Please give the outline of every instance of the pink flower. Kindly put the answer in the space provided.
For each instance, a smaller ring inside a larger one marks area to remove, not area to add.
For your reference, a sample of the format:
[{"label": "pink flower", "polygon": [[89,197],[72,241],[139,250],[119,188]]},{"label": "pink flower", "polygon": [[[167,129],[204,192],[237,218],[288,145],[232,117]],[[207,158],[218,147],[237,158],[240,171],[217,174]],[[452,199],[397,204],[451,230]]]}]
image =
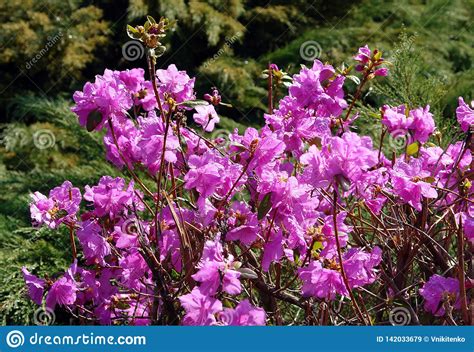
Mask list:
[{"label": "pink flower", "polygon": [[429,112],[430,106],[428,105],[424,108],[418,108],[410,111],[410,116],[414,119],[409,129],[413,130],[413,136],[414,140],[419,141],[423,143],[427,142],[430,136],[435,130],[435,125],[432,114]]},{"label": "pink flower", "polygon": [[199,288],[195,288],[189,294],[179,297],[181,304],[187,312],[182,321],[183,325],[214,325],[216,322],[215,314],[222,311],[222,303],[218,300],[202,293]]},{"label": "pink flower", "polygon": [[102,235],[102,230],[100,226],[94,221],[88,220],[81,223],[81,227],[77,231],[77,236],[80,242],[83,249],[83,252],[88,264],[98,264],[102,266],[106,266],[105,257],[111,253],[111,249],[109,244],[106,239]]},{"label": "pink flower", "polygon": [[71,277],[63,276],[55,282],[50,289],[46,298],[46,307],[53,309],[59,304],[61,306],[69,306],[74,304],[76,300],[76,294],[78,289],[76,284]]},{"label": "pink flower", "polygon": [[262,268],[265,272],[269,272],[268,271],[272,262],[279,262],[281,258],[282,258],[284,254],[283,247],[283,236],[280,230],[279,232],[272,232],[264,247],[263,251],[264,251],[262,262]]},{"label": "pink flower", "polygon": [[104,143],[106,151],[106,158],[116,166],[116,167],[121,168],[126,164],[133,169],[134,165],[133,164],[139,161],[140,151],[138,147],[139,138],[140,138],[139,132],[132,121],[127,119],[117,120],[113,122],[113,127],[117,143],[116,144],[111,131],[109,129],[104,137]]},{"label": "pink flower", "polygon": [[333,300],[337,294],[345,296],[349,294],[343,281],[342,276],[339,271],[323,268],[320,261],[313,261],[306,267],[298,269],[299,277],[303,282],[302,292],[304,296],[310,296],[320,298]]},{"label": "pink flower", "polygon": [[374,268],[379,265],[382,259],[382,250],[378,247],[374,247],[370,253],[364,251],[357,248],[351,248],[344,254],[343,263],[346,274],[351,288],[358,287],[373,283],[377,277],[376,271]]},{"label": "pink flower", "polygon": [[312,69],[304,68],[297,74],[293,78],[293,83],[289,89],[290,95],[296,98],[299,104],[305,107],[309,107],[315,111],[317,116],[321,116],[328,117],[333,116],[337,117],[342,113],[343,109],[347,107],[347,104],[343,97],[344,92],[342,87],[345,79],[343,76],[338,76],[334,79],[331,79],[335,73],[334,68],[330,65],[325,65],[318,60],[315,60]]},{"label": "pink flower", "polygon": [[219,123],[220,120],[217,114],[213,105],[204,105],[195,107],[196,113],[193,114],[193,118],[196,123],[202,126],[205,131],[209,132],[213,131],[216,123]]},{"label": "pink flower", "polygon": [[450,305],[457,309],[460,309],[459,286],[459,280],[452,278],[445,278],[436,274],[429,279],[419,291],[425,300],[424,306],[425,310],[436,316],[443,316],[445,313],[445,309],[443,305],[444,302],[449,302]]},{"label": "pink flower", "polygon": [[51,228],[57,228],[62,222],[74,222],[76,217],[82,197],[79,189],[72,186],[71,181],[66,181],[60,186],[56,187],[51,190],[48,197],[38,192],[31,195],[33,201],[30,205],[30,211],[33,221],[37,224],[45,224]]},{"label": "pink flower", "polygon": [[381,57],[381,53],[376,48],[373,52],[369,49],[368,45],[363,46],[365,47],[360,47],[357,54],[353,57],[355,61],[358,61],[359,63],[356,67],[356,71],[366,71],[366,74],[373,74],[376,76],[388,76],[388,68],[376,68],[384,63],[384,59]]},{"label": "pink flower", "polygon": [[458,106],[456,110],[457,119],[459,124],[460,124],[461,128],[464,132],[468,132],[470,126],[474,125],[474,102],[471,102],[471,106],[465,103],[462,97],[459,97],[458,102]]},{"label": "pink flower", "polygon": [[102,176],[97,186],[85,186],[85,191],[84,197],[87,201],[91,201],[94,206],[93,214],[99,217],[108,216],[113,219],[125,212],[134,205],[139,209],[143,210],[144,208],[143,204],[139,202],[135,194],[133,181],[132,180],[126,189],[125,186],[125,180],[119,177],[115,178],[108,176]]},{"label": "pink flower", "polygon": [[29,295],[32,301],[38,305],[41,305],[43,297],[45,282],[43,279],[40,279],[33,275],[28,271],[26,267],[22,267],[22,271],[25,282],[27,286]]},{"label": "pink flower", "polygon": [[402,105],[392,108],[384,104],[382,122],[387,128],[389,133],[394,137],[411,133],[410,139],[407,143],[411,143],[414,141],[418,141],[422,143],[426,142],[435,129],[435,125],[432,114],[429,112],[430,106],[428,105],[424,108],[418,108],[409,111],[407,117],[406,106]]},{"label": "pink flower", "polygon": [[141,254],[136,250],[131,250],[123,256],[119,261],[119,265],[122,269],[119,279],[124,286],[134,290],[140,291],[144,289],[146,283],[150,284],[151,282],[150,278],[151,274],[148,267]]},{"label": "pink flower", "polygon": [[[147,118],[139,118],[141,134],[138,144],[140,159],[152,174],[156,174],[159,170],[160,166],[163,149],[165,132],[165,126],[160,117],[153,112],[150,112]],[[177,162],[177,152],[180,148],[180,144],[178,139],[174,134],[171,126],[168,130],[164,159],[168,162],[173,163]]]},{"label": "pink flower", "polygon": [[163,103],[165,102],[164,95],[167,94],[173,98],[177,103],[181,103],[181,102],[194,99],[194,86],[195,78],[190,78],[185,71],[178,71],[177,67],[173,64],[170,64],[166,70],[160,69],[156,71],[156,75],[158,79],[159,92]]},{"label": "pink flower", "polygon": [[219,320],[223,325],[244,326],[262,326],[266,324],[266,316],[265,311],[261,308],[252,306],[249,301],[246,299],[239,303],[235,309],[226,309],[219,314]]},{"label": "pink flower", "polygon": [[401,198],[405,202],[409,204],[417,210],[421,212],[422,208],[421,201],[423,197],[428,198],[437,198],[438,194],[436,190],[428,182],[424,181],[432,175],[427,171],[422,168],[422,162],[417,159],[411,159],[409,163],[398,160],[395,165],[391,174],[392,180],[393,192]]},{"label": "pink flower", "polygon": [[233,214],[229,221],[229,225],[233,227],[226,235],[226,240],[234,241],[239,240],[247,246],[253,243],[257,237],[258,229],[258,220],[256,214],[252,213],[248,207],[244,202],[234,202],[232,205]]},{"label": "pink flower", "polygon": [[394,132],[398,133],[402,132],[407,131],[412,122],[411,117],[407,117],[405,110],[406,109],[404,105],[401,105],[397,107],[389,107],[387,104],[382,107],[383,114],[381,122],[387,127],[389,133],[394,133]]},{"label": "pink flower", "polygon": [[195,188],[204,198],[215,192],[216,188],[220,185],[222,176],[221,176],[224,171],[224,167],[219,162],[219,158],[214,151],[208,151],[201,156],[195,155],[191,155],[188,161],[189,169],[188,173],[184,176],[185,186],[186,189],[190,189]]},{"label": "pink flower", "polygon": [[374,75],[379,76],[387,76],[389,71],[389,69],[387,68],[379,68],[374,71]]},{"label": "pink flower", "polygon": [[214,295],[218,289],[222,284],[222,290],[230,294],[235,295],[241,293],[240,273],[234,270],[233,269],[233,256],[231,255],[225,259],[223,258],[222,247],[219,242],[207,241],[205,247],[202,259],[198,266],[199,270],[196,274],[192,275],[193,279],[201,283],[199,289],[203,294]]},{"label": "pink flower", "polygon": [[[71,110],[78,115],[80,125],[97,131],[102,129],[108,118],[117,118],[124,117],[126,111],[132,107],[133,103],[131,93],[127,88],[125,83],[120,78],[120,72],[106,69],[103,76],[97,75],[94,83],[87,82],[82,91],[76,91],[73,97],[76,104]],[[101,118],[99,121],[94,121],[92,126],[89,120],[89,115],[96,111],[99,113]]]},{"label": "pink flower", "polygon": [[357,55],[354,56],[354,60],[358,61],[363,64],[365,64],[370,61],[372,54],[371,50],[369,49],[368,45],[363,46],[365,47],[360,47],[358,51]]}]

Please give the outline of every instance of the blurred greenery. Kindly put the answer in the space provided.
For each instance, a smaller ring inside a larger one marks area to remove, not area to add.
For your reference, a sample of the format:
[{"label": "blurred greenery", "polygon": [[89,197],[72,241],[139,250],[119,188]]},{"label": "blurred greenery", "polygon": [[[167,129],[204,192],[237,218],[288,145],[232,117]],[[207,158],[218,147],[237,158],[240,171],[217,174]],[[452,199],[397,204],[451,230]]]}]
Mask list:
[{"label": "blurred greenery", "polygon": [[[130,62],[122,56],[122,47],[128,40],[124,26],[142,22],[145,15],[164,16],[177,20],[177,25],[166,39],[167,51],[157,64],[165,67],[172,63],[196,77],[198,98],[215,86],[221,90],[224,102],[234,105],[219,112],[224,115],[220,128],[226,130],[261,123],[266,104],[266,82],[259,77],[270,61],[293,74],[303,64],[311,64],[299,54],[306,42],[316,41],[318,58],[338,66],[351,64],[351,56],[364,44],[381,49],[392,64],[390,75],[373,83],[364,93],[357,125],[364,133],[375,134],[374,115],[381,103],[419,105],[430,104],[444,138],[449,140],[457,96],[473,99],[474,77],[474,0],[383,1],[379,0],[336,1],[190,0],[106,0],[90,1],[68,0],[11,0],[0,2],[0,68],[2,75],[0,90],[1,143],[0,172],[0,319],[3,324],[29,324],[32,316],[32,304],[26,299],[20,269],[23,264],[38,275],[63,270],[70,260],[68,240],[65,233],[31,229],[28,209],[29,193],[36,191],[46,193],[67,178],[78,186],[97,182],[100,175],[117,173],[104,159],[101,136],[80,129],[70,109],[72,93],[106,68],[121,69],[145,65],[144,59]],[[350,98],[356,85],[349,81],[345,88]],[[46,130],[45,140],[37,140]]]}]

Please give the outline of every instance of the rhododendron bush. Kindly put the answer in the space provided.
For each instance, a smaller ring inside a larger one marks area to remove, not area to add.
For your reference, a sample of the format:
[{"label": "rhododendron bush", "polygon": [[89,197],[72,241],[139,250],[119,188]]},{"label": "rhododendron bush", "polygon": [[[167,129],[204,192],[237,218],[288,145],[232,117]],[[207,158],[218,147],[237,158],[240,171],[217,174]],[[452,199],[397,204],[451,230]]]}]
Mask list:
[{"label": "rhododendron bush", "polygon": [[[457,112],[460,139],[445,145],[433,145],[437,131],[429,106],[381,106],[378,116],[383,131],[378,141],[358,134],[353,122],[358,118],[358,101],[366,84],[389,74],[389,66],[380,51],[362,47],[354,58],[358,80],[349,75],[351,69],[338,69],[316,60],[291,78],[272,63],[265,72],[269,85],[269,110],[263,127],[230,132],[228,138],[213,138],[211,133],[219,123],[221,98],[217,89],[197,100],[193,78],[173,64],[158,69],[160,56],[165,49],[161,42],[170,23],[149,18],[144,26],[128,27],[129,35],[147,47],[147,70],[140,68],[123,71],[106,70],[73,95],[79,124],[92,133],[104,132],[105,158],[123,172],[123,177],[103,176],[96,184],[80,189],[67,181],[51,190],[49,194],[33,193],[30,211],[35,225],[69,229],[71,241],[71,266],[63,273],[41,278],[22,268],[31,299],[37,304],[65,312],[78,324],[287,325],[389,324],[392,309],[405,308],[412,324],[470,324],[471,277],[469,272],[474,230],[473,165],[471,147],[474,108],[460,97]],[[343,90],[348,76],[359,82],[355,95],[348,97]],[[393,147],[390,142],[401,135],[407,140],[403,149]],[[277,85],[287,95],[274,102]]]}]

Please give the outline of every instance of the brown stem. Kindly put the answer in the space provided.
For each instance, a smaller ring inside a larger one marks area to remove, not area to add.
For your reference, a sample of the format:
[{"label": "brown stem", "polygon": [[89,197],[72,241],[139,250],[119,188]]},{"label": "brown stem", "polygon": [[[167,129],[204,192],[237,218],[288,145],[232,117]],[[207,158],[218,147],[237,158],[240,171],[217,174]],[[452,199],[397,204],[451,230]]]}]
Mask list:
[{"label": "brown stem", "polygon": [[347,290],[350,296],[353,306],[355,312],[364,325],[368,325],[365,320],[354,296],[351,288],[349,284],[347,276],[344,268],[341,248],[339,238],[337,226],[337,192],[338,191],[334,190],[334,207],[333,212],[334,230],[336,242],[338,256],[341,272],[342,277]]},{"label": "brown stem", "polygon": [[457,232],[458,248],[457,252],[458,258],[458,277],[460,285],[460,297],[462,313],[464,322],[466,325],[470,324],[469,318],[469,314],[467,301],[465,281],[464,264],[464,238],[462,228],[462,219],[460,216],[459,223],[459,227]]},{"label": "brown stem", "polygon": [[273,75],[271,65],[269,62],[268,67],[268,113],[271,114],[272,114],[273,110],[273,96],[272,92],[273,88]]},{"label": "brown stem", "polygon": [[73,225],[69,225],[68,227],[69,229],[69,233],[71,245],[73,260],[76,260],[77,256],[77,251],[75,242],[74,235]]}]

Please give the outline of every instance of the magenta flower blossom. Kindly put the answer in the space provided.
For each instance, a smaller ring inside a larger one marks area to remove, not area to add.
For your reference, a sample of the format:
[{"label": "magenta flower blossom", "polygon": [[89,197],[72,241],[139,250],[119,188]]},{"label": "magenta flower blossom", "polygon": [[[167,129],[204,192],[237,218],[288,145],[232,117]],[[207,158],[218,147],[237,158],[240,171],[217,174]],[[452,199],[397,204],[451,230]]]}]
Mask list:
[{"label": "magenta flower blossom", "polygon": [[429,279],[419,291],[425,300],[424,306],[425,310],[436,316],[443,316],[445,313],[445,309],[443,305],[444,302],[449,302],[450,305],[457,309],[460,308],[459,280],[452,278],[445,278],[436,274]]},{"label": "magenta flower blossom", "polygon": [[73,305],[75,303],[78,289],[76,283],[73,279],[65,275],[56,281],[49,290],[48,294],[46,298],[46,307],[54,310],[56,305],[65,306]]},{"label": "magenta flower blossom", "polygon": [[213,151],[208,151],[201,156],[193,155],[189,158],[188,163],[190,169],[185,176],[185,188],[190,189],[195,188],[204,198],[214,193],[217,188],[220,184],[222,175],[224,168],[219,162],[221,158]]},{"label": "magenta flower blossom", "polygon": [[265,311],[261,308],[252,306],[249,301],[250,300],[245,299],[238,304],[235,309],[225,309],[219,314],[219,318],[220,322],[224,325],[243,326],[262,326],[266,324],[266,316]]},{"label": "magenta flower blossom", "polygon": [[135,290],[140,291],[144,289],[144,283],[151,283],[149,279],[148,280],[145,278],[150,278],[151,274],[147,265],[140,253],[136,250],[132,250],[119,260],[119,265],[122,269],[120,277],[120,282],[127,287]]},{"label": "magenta flower blossom", "polygon": [[233,216],[229,219],[228,223],[232,228],[226,235],[226,240],[234,241],[239,240],[244,244],[248,246],[256,240],[258,231],[258,220],[256,214],[252,213],[248,207],[244,202],[234,202],[232,205]]},{"label": "magenta flower blossom", "polygon": [[467,211],[456,214],[456,218],[458,225],[462,223],[465,238],[469,241],[474,244],[474,205],[472,204],[468,206]]},{"label": "magenta flower blossom", "polygon": [[359,63],[356,67],[356,71],[367,71],[366,73],[372,74],[376,76],[387,76],[389,69],[384,67],[382,68],[378,67],[383,64],[385,60],[381,56],[379,50],[375,49],[372,54],[372,50],[366,44],[364,47],[360,47],[357,54],[353,57],[355,61],[358,61]]},{"label": "magenta flower blossom", "polygon": [[338,294],[345,296],[349,294],[343,280],[342,276],[339,271],[323,268],[321,262],[317,261],[313,261],[306,267],[298,269],[299,277],[303,282],[302,292],[304,296],[310,296],[320,298],[333,300],[336,296]]},{"label": "magenta flower blossom", "polygon": [[408,163],[398,160],[393,168],[392,175],[392,180],[393,192],[401,198],[405,202],[409,204],[418,211],[422,210],[421,201],[423,197],[428,198],[437,198],[438,194],[436,190],[428,182],[424,181],[431,176],[430,173],[422,168],[422,163],[417,159],[410,159],[412,160]]},{"label": "magenta flower blossom", "polygon": [[410,111],[410,115],[413,117],[413,121],[410,127],[411,130],[413,130],[413,137],[416,141],[420,141],[422,143],[426,143],[430,136],[434,132],[435,128],[435,124],[432,115],[429,111],[430,107],[428,104],[425,108],[418,108]]},{"label": "magenta flower blossom", "polygon": [[[35,192],[30,207],[33,222],[55,228],[64,222],[80,245],[78,256],[63,275],[51,274],[42,280],[23,268],[22,272],[31,300],[52,309],[58,306],[77,323],[125,325],[148,325],[154,323],[192,325],[253,325],[302,323],[305,317],[274,313],[295,305],[348,298],[351,290],[356,290],[368,307],[361,307],[364,318],[376,318],[377,303],[363,287],[386,293],[390,299],[396,296],[385,280],[379,280],[379,268],[382,258],[394,261],[387,266],[397,268],[407,259],[412,262],[411,273],[398,285],[401,292],[417,285],[418,261],[430,263],[433,272],[441,272],[451,265],[449,258],[437,258],[434,252],[423,247],[404,257],[389,254],[397,250],[401,240],[416,247],[417,231],[432,229],[431,239],[451,253],[460,250],[457,238],[462,230],[467,241],[474,242],[474,218],[471,146],[467,138],[441,148],[428,142],[436,127],[428,107],[382,106],[381,123],[391,136],[405,136],[409,147],[403,155],[384,155],[384,138],[363,136],[354,122],[362,113],[356,103],[348,113],[343,86],[347,75],[317,60],[309,67],[304,67],[291,79],[275,65],[270,65],[279,94],[286,95],[264,116],[265,124],[262,128],[249,127],[241,135],[237,129],[228,137],[202,136],[204,132],[214,132],[219,119],[215,106],[224,104],[217,88],[204,96],[209,105],[189,104],[195,99],[194,80],[174,65],[156,71],[157,96],[152,82],[145,80],[145,70],[106,71],[74,95],[75,105],[72,109],[89,132],[102,131],[106,160],[125,173],[123,177],[103,176],[96,185],[85,187],[85,207],[80,214],[81,192],[68,181],[46,194]],[[460,308],[460,285],[456,279],[433,275],[420,291],[426,310],[437,316],[444,315],[447,307]],[[388,74],[382,52],[363,46],[354,58],[365,82]],[[474,107],[460,98],[457,117],[463,131],[468,132],[474,120]],[[351,309],[342,309],[338,314],[320,315],[319,322],[358,323]],[[146,45],[167,26],[163,18],[155,25],[149,17],[143,39]],[[272,314],[266,314],[267,302],[264,295],[271,296]],[[452,319],[464,323],[465,315],[455,314]],[[472,280],[466,278],[467,291],[472,289]]]},{"label": "magenta flower blossom", "polygon": [[358,49],[358,53],[353,57],[355,59],[354,60],[358,61],[362,64],[365,64],[369,62],[371,58],[372,54],[372,53],[368,45],[363,46],[365,47],[361,47]]},{"label": "magenta flower blossom", "polygon": [[162,69],[157,70],[156,75],[158,79],[158,87],[160,95],[162,96],[163,102],[167,100],[164,99],[165,93],[171,97],[178,103],[189,100],[194,100],[194,86],[195,78],[190,78],[185,71],[178,71],[177,67],[173,64],[170,64],[166,70]]},{"label": "magenta flower blossom", "polygon": [[[233,150],[240,151],[240,158],[243,160],[247,160],[248,164],[248,169],[251,170],[256,169],[257,174],[261,174],[263,168],[281,155],[285,149],[284,143],[279,140],[275,134],[269,133],[265,135],[260,135],[256,129],[249,127],[251,128],[247,128],[243,136],[239,136],[235,131],[231,138],[235,144],[231,147]],[[243,145],[244,150],[241,149]]]},{"label": "magenta flower blossom", "polygon": [[94,221],[88,220],[81,223],[81,227],[77,231],[77,236],[81,244],[86,261],[87,264],[98,264],[105,267],[105,257],[111,253],[111,249],[109,244],[106,239],[102,235],[102,230],[99,224]]},{"label": "magenta flower blossom", "polygon": [[41,305],[43,297],[44,290],[45,284],[45,280],[39,278],[29,272],[26,267],[22,267],[22,272],[25,283],[28,289],[28,294],[32,301],[38,305]]},{"label": "magenta flower blossom", "polygon": [[382,106],[382,118],[381,122],[387,127],[389,133],[393,134],[398,132],[398,133],[407,131],[413,122],[411,117],[407,116],[405,112],[406,109],[404,105],[401,105],[397,107],[390,107],[387,105]]},{"label": "magenta flower blossom", "polygon": [[302,155],[300,160],[304,165],[308,165],[303,174],[303,179],[307,182],[317,187],[323,187],[335,182],[342,184],[346,191],[348,191],[352,183],[358,181],[366,171],[375,166],[378,162],[378,156],[377,151],[373,149],[370,137],[361,137],[352,132],[345,132],[342,137],[328,137],[325,141],[325,146],[320,150],[313,146],[309,148],[308,152]]},{"label": "magenta flower blossom", "polygon": [[123,83],[128,90],[132,92],[136,92],[140,90],[142,85],[144,81],[144,70],[141,68],[135,68],[119,72],[116,71],[114,72]]},{"label": "magenta flower blossom", "polygon": [[435,131],[435,125],[432,114],[429,112],[430,106],[428,105],[424,108],[417,108],[408,112],[408,117],[406,111],[406,106],[402,105],[392,108],[384,104],[382,122],[387,127],[388,131],[394,137],[405,135],[409,132],[411,133],[409,143],[416,141],[423,143],[427,142],[430,136]]},{"label": "magenta flower blossom", "polygon": [[75,222],[76,217],[82,197],[79,189],[72,186],[71,181],[66,181],[60,186],[56,187],[51,190],[48,197],[38,192],[31,195],[33,201],[30,205],[30,211],[33,222],[39,225],[44,224],[53,229],[58,227],[61,223],[68,222]]},{"label": "magenta flower blossom", "polygon": [[[124,117],[126,111],[132,107],[133,103],[131,92],[127,88],[125,84],[120,78],[120,72],[116,71],[106,70],[103,76],[97,75],[94,83],[87,82],[82,91],[76,91],[73,97],[76,104],[71,110],[78,115],[80,125],[95,130],[99,130],[103,128],[108,118],[116,118]],[[100,121],[95,121],[92,126],[88,122],[89,115],[96,110],[101,116]]]},{"label": "magenta flower blossom", "polygon": [[113,219],[125,212],[134,205],[143,211],[144,207],[143,205],[138,199],[134,192],[134,184],[132,180],[128,186],[129,187],[125,187],[125,180],[119,177],[115,178],[108,176],[102,176],[97,186],[86,186],[85,189],[84,199],[91,202],[94,206],[93,214],[99,217],[108,216]]},{"label": "magenta flower blossom", "polygon": [[195,107],[196,113],[193,114],[193,118],[196,123],[202,126],[203,129],[207,132],[212,132],[214,129],[216,123],[219,123],[220,119],[213,105],[204,105]]},{"label": "magenta flower blossom", "polygon": [[370,253],[354,248],[349,249],[344,255],[343,262],[344,268],[348,278],[349,284],[351,288],[358,287],[373,283],[377,277],[377,273],[374,268],[379,265],[382,259],[382,250],[378,247],[374,247]]},{"label": "magenta flower blossom", "polygon": [[233,256],[229,254],[228,258],[224,259],[220,243],[211,241],[207,241],[203,252],[203,256],[198,266],[199,269],[197,273],[191,276],[197,281],[201,283],[199,288],[201,293],[209,295],[214,295],[222,284],[222,290],[230,294],[235,295],[241,293],[240,273],[233,269]]},{"label": "magenta flower blossom", "polygon": [[194,288],[191,293],[179,297],[181,304],[187,312],[182,321],[183,325],[215,325],[216,321],[215,313],[222,311],[222,303],[218,300],[202,293],[199,288]]},{"label": "magenta flower blossom", "polygon": [[262,260],[262,268],[265,272],[269,272],[268,271],[272,262],[279,262],[281,258],[282,258],[284,254],[283,245],[283,240],[284,242],[282,231],[277,232],[272,232],[269,239],[267,240],[263,250],[264,252]]},{"label": "magenta flower blossom", "polygon": [[133,169],[135,163],[139,161],[140,154],[140,150],[138,147],[140,136],[139,132],[131,120],[124,120],[120,121],[115,121],[113,125],[115,136],[117,142],[116,144],[110,129],[104,137],[104,143],[106,151],[106,158],[116,166],[116,167],[121,168],[126,164]]},{"label": "magenta flower blossom", "polygon": [[472,103],[470,105],[464,102],[464,98],[460,97],[458,99],[458,106],[456,110],[456,114],[459,125],[460,123],[461,129],[465,132],[469,131],[470,126],[474,125],[474,102],[470,102]]},{"label": "magenta flower blossom", "polygon": [[328,117],[333,116],[339,116],[347,106],[347,102],[343,99],[344,93],[342,86],[346,77],[338,76],[333,79],[335,72],[334,68],[330,65],[325,65],[318,60],[315,60],[312,69],[304,68],[298,74],[293,77],[293,83],[289,90],[290,94],[298,100],[299,104],[312,109],[316,112],[316,116]]},{"label": "magenta flower blossom", "polygon": [[[159,171],[163,149],[165,130],[165,126],[161,120],[162,119],[153,112],[149,114],[147,118],[140,118],[139,120],[141,131],[141,135],[138,144],[138,148],[140,155],[140,159],[153,175]],[[167,162],[174,163],[177,161],[177,150],[181,147],[178,138],[173,133],[172,128],[169,128],[166,142],[166,146],[164,158]]]}]

